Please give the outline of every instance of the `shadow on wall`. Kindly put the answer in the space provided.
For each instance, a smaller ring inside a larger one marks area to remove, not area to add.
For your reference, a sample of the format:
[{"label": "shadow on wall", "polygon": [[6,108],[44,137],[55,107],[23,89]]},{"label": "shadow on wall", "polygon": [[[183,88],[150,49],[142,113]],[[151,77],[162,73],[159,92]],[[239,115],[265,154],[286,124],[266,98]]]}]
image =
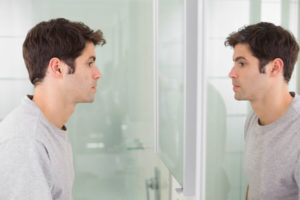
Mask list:
[{"label": "shadow on wall", "polygon": [[223,98],[215,88],[215,87],[208,82],[207,91],[207,123],[206,121],[207,134],[206,139],[207,137],[207,155],[206,162],[207,160],[206,169],[206,200],[228,200],[228,195],[230,191],[230,184],[227,176],[223,166],[225,152],[226,130],[226,116],[227,114],[225,104]]}]

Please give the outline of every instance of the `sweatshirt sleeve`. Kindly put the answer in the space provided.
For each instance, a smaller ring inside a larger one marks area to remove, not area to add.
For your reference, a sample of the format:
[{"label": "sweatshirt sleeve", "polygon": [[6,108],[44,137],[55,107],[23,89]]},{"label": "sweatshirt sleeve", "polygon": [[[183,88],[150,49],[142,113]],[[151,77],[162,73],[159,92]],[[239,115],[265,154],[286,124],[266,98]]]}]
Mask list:
[{"label": "sweatshirt sleeve", "polygon": [[13,138],[0,143],[0,162],[0,199],[11,200],[42,200],[52,200],[51,193],[51,180],[50,161],[48,155],[47,150],[43,144],[30,138]]}]

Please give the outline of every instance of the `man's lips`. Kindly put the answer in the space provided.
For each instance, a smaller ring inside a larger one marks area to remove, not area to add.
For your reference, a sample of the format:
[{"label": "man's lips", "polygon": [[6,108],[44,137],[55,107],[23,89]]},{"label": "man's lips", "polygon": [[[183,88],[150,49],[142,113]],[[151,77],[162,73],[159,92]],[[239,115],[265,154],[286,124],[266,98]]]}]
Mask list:
[{"label": "man's lips", "polygon": [[233,84],[233,89],[234,91],[240,88],[240,86],[236,85]]}]

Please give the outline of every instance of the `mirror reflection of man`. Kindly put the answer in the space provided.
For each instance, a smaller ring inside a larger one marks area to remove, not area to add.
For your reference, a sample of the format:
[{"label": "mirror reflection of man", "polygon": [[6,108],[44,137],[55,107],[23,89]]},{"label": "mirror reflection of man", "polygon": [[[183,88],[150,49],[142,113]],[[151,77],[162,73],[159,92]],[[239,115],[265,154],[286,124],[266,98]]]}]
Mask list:
[{"label": "mirror reflection of man", "polygon": [[73,22],[60,18],[38,24],[29,31],[23,44],[23,55],[31,83],[34,85],[34,94],[26,96],[20,105],[4,118],[0,125],[0,199],[11,200],[71,200],[74,175],[71,146],[69,142],[65,124],[74,111],[77,103],[86,102],[93,102],[98,80],[102,76],[95,64],[96,57],[95,50],[95,45],[106,43],[100,30],[94,31],[84,24],[79,22]]},{"label": "mirror reflection of man", "polygon": [[288,83],[291,77],[298,55],[299,47],[294,37],[291,33],[279,26],[275,26],[273,23],[260,22],[260,23],[247,26],[229,35],[224,43],[234,48],[233,58],[234,64],[229,74],[232,81],[235,99],[249,101],[253,111],[249,114],[245,124],[245,169],[248,182],[248,190],[247,199],[252,200],[299,200],[300,172],[300,98],[295,92],[289,92],[288,87]]}]

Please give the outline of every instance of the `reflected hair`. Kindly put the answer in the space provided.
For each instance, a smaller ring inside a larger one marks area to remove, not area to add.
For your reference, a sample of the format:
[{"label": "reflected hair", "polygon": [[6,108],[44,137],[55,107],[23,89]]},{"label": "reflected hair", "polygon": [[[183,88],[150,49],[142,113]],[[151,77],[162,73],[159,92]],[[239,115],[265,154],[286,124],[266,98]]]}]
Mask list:
[{"label": "reflected hair", "polygon": [[281,58],[284,64],[283,71],[284,80],[288,83],[290,79],[296,62],[298,57],[299,46],[293,34],[281,27],[267,22],[262,22],[244,27],[238,30],[238,32],[234,32],[229,35],[224,42],[225,46],[230,46],[234,48],[237,44],[248,44],[251,52],[259,61],[259,71],[262,73],[265,73],[264,66],[276,58]]}]

